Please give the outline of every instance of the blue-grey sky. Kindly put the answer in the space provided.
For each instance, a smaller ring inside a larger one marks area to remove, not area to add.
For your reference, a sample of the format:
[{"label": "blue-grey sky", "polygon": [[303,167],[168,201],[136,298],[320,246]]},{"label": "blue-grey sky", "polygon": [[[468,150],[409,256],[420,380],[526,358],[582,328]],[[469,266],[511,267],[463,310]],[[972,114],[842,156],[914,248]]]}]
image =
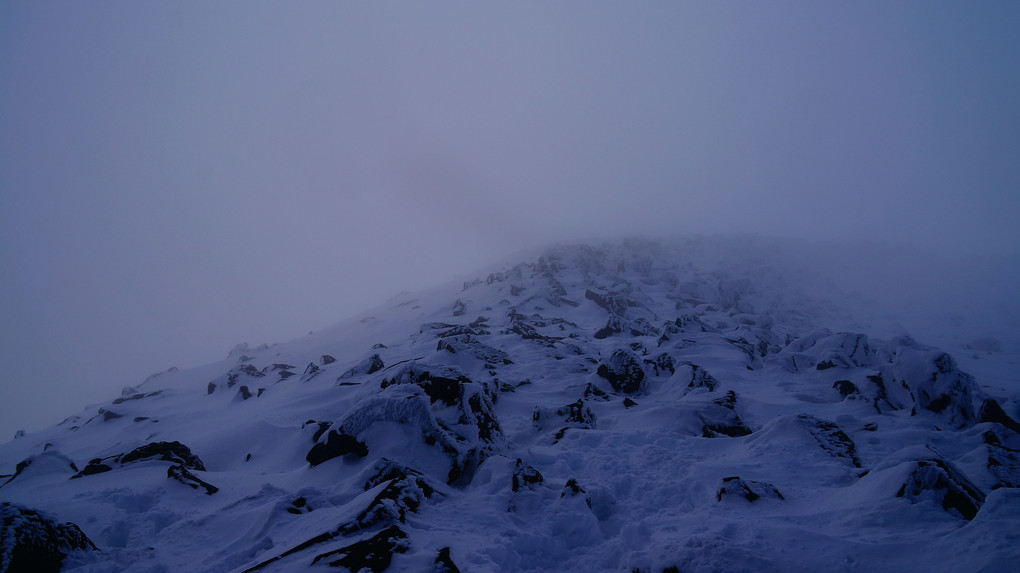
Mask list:
[{"label": "blue-grey sky", "polygon": [[192,366],[223,357],[234,344],[284,341],[330,324],[396,294],[447,280],[521,248],[553,240],[632,233],[753,232],[797,237],[863,239],[920,245],[942,253],[1020,253],[1020,4],[1014,1],[784,2],[44,2],[5,0],[0,8],[0,439],[9,439],[15,428],[39,429],[170,366]]}]

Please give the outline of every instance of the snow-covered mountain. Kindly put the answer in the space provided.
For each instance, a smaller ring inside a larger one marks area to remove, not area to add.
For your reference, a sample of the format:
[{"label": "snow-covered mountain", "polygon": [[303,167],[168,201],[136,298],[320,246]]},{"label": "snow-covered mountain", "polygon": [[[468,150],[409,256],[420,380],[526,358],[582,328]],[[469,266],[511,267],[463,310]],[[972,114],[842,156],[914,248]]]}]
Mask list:
[{"label": "snow-covered mountain", "polygon": [[[296,570],[445,571],[1015,571],[1020,559],[1020,417],[1015,389],[985,386],[951,354],[882,326],[887,312],[843,293],[791,250],[778,253],[750,240],[687,239],[667,242],[632,240],[554,247],[457,284],[399,297],[383,307],[290,343],[234,349],[224,361],[189,370],[168,370],[48,430],[22,436],[0,447],[1,571],[139,571],[292,571]],[[967,351],[970,361],[1004,355],[1000,340],[978,337]]]}]

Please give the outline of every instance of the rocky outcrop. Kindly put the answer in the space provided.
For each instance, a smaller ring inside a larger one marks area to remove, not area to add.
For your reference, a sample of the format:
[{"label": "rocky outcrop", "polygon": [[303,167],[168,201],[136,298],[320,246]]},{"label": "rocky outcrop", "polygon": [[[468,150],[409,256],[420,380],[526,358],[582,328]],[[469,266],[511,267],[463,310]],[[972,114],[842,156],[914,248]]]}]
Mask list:
[{"label": "rocky outcrop", "polygon": [[971,521],[977,514],[985,500],[985,495],[957,468],[941,458],[935,457],[914,462],[914,467],[896,494],[896,497],[903,497],[914,503],[927,500],[939,503],[943,509]]},{"label": "rocky outcrop", "polygon": [[771,483],[743,479],[738,476],[730,476],[722,479],[717,489],[716,496],[718,502],[727,499],[741,499],[752,503],[761,499],[775,499],[782,500],[786,498]]},{"label": "rocky outcrop", "polygon": [[59,523],[54,519],[38,511],[16,504],[5,502],[0,505],[0,571],[7,572],[57,573],[61,570],[63,562],[69,553],[79,551],[94,551],[98,550],[94,543],[73,523]]},{"label": "rocky outcrop", "polygon": [[597,374],[608,381],[616,392],[633,393],[640,391],[642,382],[645,378],[645,373],[639,361],[630,351],[623,349],[617,349],[606,359],[600,363],[596,371]]}]

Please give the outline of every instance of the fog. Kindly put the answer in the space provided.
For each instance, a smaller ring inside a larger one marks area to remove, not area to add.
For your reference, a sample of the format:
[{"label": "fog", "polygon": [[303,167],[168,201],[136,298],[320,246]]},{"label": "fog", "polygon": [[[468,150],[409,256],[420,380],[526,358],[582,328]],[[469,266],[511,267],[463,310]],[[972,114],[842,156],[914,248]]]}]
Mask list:
[{"label": "fog", "polygon": [[[553,241],[624,234],[755,233],[812,240],[858,240],[971,260],[1020,256],[1020,5],[1014,2],[688,2],[341,3],[57,2],[0,2],[0,356],[0,439],[48,426],[169,366],[188,367],[220,359],[236,344],[286,341],[377,304],[397,293],[442,283],[527,247]],[[1007,279],[1015,269],[990,262]]]}]

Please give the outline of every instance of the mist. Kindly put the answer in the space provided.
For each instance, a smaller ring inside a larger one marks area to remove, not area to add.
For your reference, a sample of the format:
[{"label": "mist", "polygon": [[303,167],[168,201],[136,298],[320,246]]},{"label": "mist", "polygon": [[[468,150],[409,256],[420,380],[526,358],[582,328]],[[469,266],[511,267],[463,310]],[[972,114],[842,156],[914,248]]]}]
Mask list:
[{"label": "mist", "polygon": [[717,3],[318,3],[45,3],[10,1],[0,5],[0,364],[0,439],[45,427],[171,366],[189,367],[220,359],[236,344],[286,341],[381,303],[399,292],[446,282],[520,250],[549,242],[604,236],[750,233],[819,241],[866,241],[878,251],[919,252],[983,265],[1006,284],[1018,274],[1020,196],[1020,7],[1011,2]]}]

